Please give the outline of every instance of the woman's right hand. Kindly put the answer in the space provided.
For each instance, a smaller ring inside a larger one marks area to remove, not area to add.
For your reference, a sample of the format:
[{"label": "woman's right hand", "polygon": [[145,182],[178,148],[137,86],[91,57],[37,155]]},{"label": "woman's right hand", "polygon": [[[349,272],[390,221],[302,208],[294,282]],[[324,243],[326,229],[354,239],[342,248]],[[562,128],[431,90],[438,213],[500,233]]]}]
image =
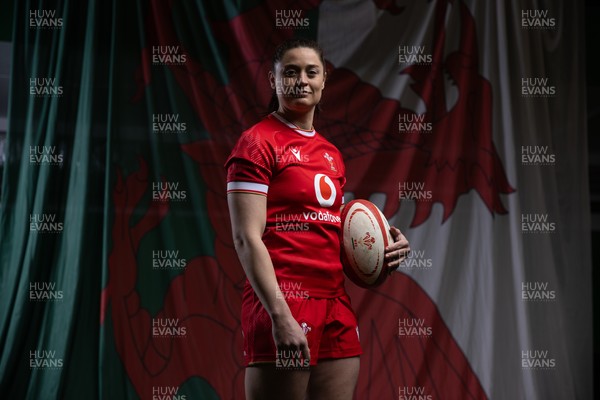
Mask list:
[{"label": "woman's right hand", "polygon": [[310,360],[310,352],[306,336],[303,330],[296,320],[291,315],[281,318],[273,318],[272,323],[272,332],[277,351],[300,351],[304,360]]}]

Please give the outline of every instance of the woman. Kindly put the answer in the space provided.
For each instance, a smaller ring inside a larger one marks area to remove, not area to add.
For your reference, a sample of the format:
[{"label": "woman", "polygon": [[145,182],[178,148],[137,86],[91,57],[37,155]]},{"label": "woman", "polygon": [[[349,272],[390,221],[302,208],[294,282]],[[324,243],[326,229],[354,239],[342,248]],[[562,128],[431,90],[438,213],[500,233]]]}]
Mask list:
[{"label": "woman", "polygon": [[[228,170],[227,185],[228,201],[236,251],[247,276],[242,309],[242,324],[246,370],[245,383],[247,400],[289,399],[351,399],[357,381],[361,351],[357,322],[345,290],[338,235],[340,228],[340,208],[343,202],[342,191],[345,181],[345,170],[341,153],[313,129],[313,117],[325,86],[326,74],[322,51],[314,41],[294,39],[281,44],[276,51],[269,77],[271,87],[274,91],[271,114],[242,134],[226,164]],[[397,228],[390,228],[395,242],[385,250],[391,270],[397,268],[410,250],[407,241]]]}]

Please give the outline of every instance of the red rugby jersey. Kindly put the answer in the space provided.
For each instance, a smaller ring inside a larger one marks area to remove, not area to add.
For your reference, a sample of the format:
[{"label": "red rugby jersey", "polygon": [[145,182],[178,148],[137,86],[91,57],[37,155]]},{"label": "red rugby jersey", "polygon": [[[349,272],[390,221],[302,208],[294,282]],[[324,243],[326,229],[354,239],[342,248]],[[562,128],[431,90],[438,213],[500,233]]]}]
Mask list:
[{"label": "red rugby jersey", "polygon": [[[306,296],[320,298],[338,297],[345,293],[343,272],[340,257],[339,233],[340,229],[340,207],[343,203],[343,187],[345,183],[345,167],[339,150],[317,132],[301,130],[274,112],[243,133],[238,141],[225,165],[228,169],[227,180],[227,192],[248,192],[267,195],[266,228],[262,238],[270,254],[278,281],[284,295],[290,297]],[[246,289],[250,291],[248,281]]]}]

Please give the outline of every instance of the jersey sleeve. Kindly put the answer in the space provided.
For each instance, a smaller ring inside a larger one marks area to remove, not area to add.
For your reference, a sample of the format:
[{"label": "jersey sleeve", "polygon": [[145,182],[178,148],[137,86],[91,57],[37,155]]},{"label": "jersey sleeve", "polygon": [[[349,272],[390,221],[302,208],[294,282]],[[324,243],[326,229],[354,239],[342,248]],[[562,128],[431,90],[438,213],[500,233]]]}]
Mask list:
[{"label": "jersey sleeve", "polygon": [[341,155],[341,151],[339,154],[341,167],[341,177],[342,175],[341,185],[340,185],[342,190],[343,190],[347,181],[346,176],[346,169],[342,154]]},{"label": "jersey sleeve", "polygon": [[265,140],[262,140],[258,132],[251,132],[247,131],[242,134],[227,161],[225,165],[227,169],[227,193],[236,192],[242,192],[266,195],[268,191],[273,172],[274,158],[268,144]]}]

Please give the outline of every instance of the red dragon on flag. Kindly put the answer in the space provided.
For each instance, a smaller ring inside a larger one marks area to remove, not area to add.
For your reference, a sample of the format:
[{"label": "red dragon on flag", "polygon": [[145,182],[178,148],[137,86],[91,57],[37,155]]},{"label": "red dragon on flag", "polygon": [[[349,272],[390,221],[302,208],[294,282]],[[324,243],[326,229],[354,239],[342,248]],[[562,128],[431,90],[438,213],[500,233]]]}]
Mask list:
[{"label": "red dragon on flag", "polygon": [[[228,77],[225,84],[188,52],[186,64],[168,68],[211,137],[181,147],[196,162],[207,189],[206,202],[215,235],[214,256],[200,256],[190,260],[184,272],[171,281],[160,317],[179,319],[191,333],[187,341],[151,337],[151,314],[142,307],[136,285],[138,269],[136,257],[140,240],[169,214],[169,203],[153,203],[139,222],[132,223],[132,213],[149,190],[148,167],[141,158],[139,170],[125,177],[119,172],[113,194],[114,213],[113,248],[109,260],[109,278],[102,297],[102,320],[111,315],[115,345],[133,387],[142,399],[152,398],[152,386],[179,386],[194,376],[203,378],[222,399],[243,399],[243,375],[240,326],[241,290],[245,277],[234,250],[226,201],[224,162],[241,131],[258,121],[271,94],[266,80],[273,48],[291,32],[271,29],[273,10],[291,8],[295,1],[277,0],[256,6],[227,21],[204,21],[227,52],[226,56]],[[374,192],[386,193],[384,212],[389,218],[399,211],[398,181],[421,181],[433,194],[432,201],[417,201],[412,227],[428,220],[434,202],[444,205],[444,220],[450,217],[460,196],[474,189],[491,213],[506,213],[499,195],[512,192],[492,140],[492,87],[479,73],[475,22],[467,7],[460,1],[438,0],[436,4],[433,62],[429,65],[407,67],[401,72],[413,78],[411,87],[426,103],[425,120],[432,123],[433,131],[430,135],[400,135],[393,129],[400,114],[414,114],[395,99],[383,98],[378,88],[362,81],[353,71],[329,65],[327,99],[335,99],[335,106],[324,111],[317,122],[318,129],[343,152],[347,168],[347,190],[359,198],[367,198]],[[484,399],[488,398],[471,366],[446,325],[434,302],[412,278],[399,272],[377,289],[365,290],[349,285],[348,289],[359,318],[361,336],[365,352],[361,360],[361,372],[355,397],[361,399],[397,399],[399,388],[419,388],[436,398]],[[174,1],[153,0],[146,21],[146,47],[142,49],[141,64],[135,75],[138,85],[134,101],[141,100],[151,80],[151,46],[181,44],[171,16]],[[445,14],[452,2],[460,8],[461,28],[459,49],[444,56]],[[403,338],[396,334],[400,318],[417,318],[433,329],[429,337]],[[445,105],[444,72],[454,80],[460,97],[450,109]],[[393,14],[404,12],[391,2],[374,1],[375,5]],[[319,0],[303,3],[305,11],[319,6]]]}]

